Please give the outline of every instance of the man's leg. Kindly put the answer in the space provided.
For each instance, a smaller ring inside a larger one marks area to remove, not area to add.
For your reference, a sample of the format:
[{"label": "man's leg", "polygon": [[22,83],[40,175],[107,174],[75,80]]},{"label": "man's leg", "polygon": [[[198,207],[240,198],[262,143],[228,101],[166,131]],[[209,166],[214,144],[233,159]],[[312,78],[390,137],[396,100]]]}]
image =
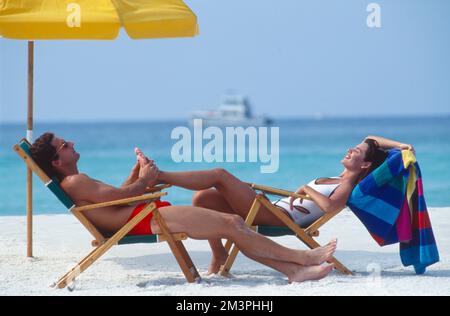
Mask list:
[{"label": "man's leg", "polygon": [[[235,215],[229,215],[202,208],[187,206],[171,206],[169,207],[164,207],[159,210],[162,217],[163,217],[172,233],[183,232],[193,239],[213,239],[226,238],[232,240],[245,255],[259,262],[270,266],[286,275],[291,282],[302,281],[309,279],[321,278],[327,275],[331,270],[332,266],[317,266],[331,258],[336,249],[336,243],[331,243],[327,246],[311,250],[295,250],[284,247],[261,235],[254,232],[246,226],[242,218]],[[161,232],[155,220],[152,220],[151,224],[153,233],[159,233]]]}]

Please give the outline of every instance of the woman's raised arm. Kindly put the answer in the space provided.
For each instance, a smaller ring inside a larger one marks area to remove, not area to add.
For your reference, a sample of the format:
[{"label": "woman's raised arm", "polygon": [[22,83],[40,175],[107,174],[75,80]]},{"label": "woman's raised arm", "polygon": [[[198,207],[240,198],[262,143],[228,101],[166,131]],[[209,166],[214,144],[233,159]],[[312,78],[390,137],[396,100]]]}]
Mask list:
[{"label": "woman's raised arm", "polygon": [[378,142],[379,146],[384,149],[391,149],[395,148],[403,150],[409,150],[413,151],[414,154],[415,152],[414,148],[411,144],[403,143],[393,140],[378,136],[368,136],[364,139],[372,139]]}]

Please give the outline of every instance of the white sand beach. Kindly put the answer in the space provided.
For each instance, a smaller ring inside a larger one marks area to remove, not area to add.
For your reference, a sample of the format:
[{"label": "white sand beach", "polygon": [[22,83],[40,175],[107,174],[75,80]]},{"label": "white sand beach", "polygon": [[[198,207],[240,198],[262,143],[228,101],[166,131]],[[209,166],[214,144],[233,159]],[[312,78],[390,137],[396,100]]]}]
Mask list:
[{"label": "white sand beach", "polygon": [[[380,248],[372,239],[363,226],[351,212],[344,211],[321,231],[320,242],[324,243],[336,236],[340,242],[336,257],[355,272],[355,276],[341,276],[336,271],[324,280],[290,285],[282,274],[254,262],[240,255],[232,271],[234,277],[205,276],[210,257],[207,241],[186,240],[185,244],[203,279],[199,284],[187,284],[166,243],[116,246],[79,277],[73,291],[53,289],[49,286],[90,251],[91,237],[72,215],[35,215],[34,230],[34,259],[26,259],[26,217],[0,217],[0,295],[174,295],[199,296],[224,295],[228,296],[247,295],[414,295],[450,295],[450,208],[436,208],[429,210],[442,261],[434,265],[422,276],[416,276],[412,267],[405,268],[401,265],[397,245]],[[274,239],[288,247],[305,248],[294,237],[289,236]]]}]

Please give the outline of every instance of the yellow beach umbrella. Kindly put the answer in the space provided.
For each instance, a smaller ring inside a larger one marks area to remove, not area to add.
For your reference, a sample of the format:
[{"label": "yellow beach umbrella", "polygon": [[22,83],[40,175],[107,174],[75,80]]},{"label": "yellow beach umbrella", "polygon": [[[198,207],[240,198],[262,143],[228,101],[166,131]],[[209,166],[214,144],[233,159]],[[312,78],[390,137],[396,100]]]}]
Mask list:
[{"label": "yellow beach umbrella", "polygon": [[64,40],[76,39],[97,40],[101,39],[108,40],[115,39],[121,27],[125,29],[129,36],[134,39],[155,38],[186,37],[196,36],[198,32],[196,15],[180,0],[0,0],[0,35],[7,38],[33,40],[53,40],[57,39]]},{"label": "yellow beach umbrella", "polygon": [[[182,0],[0,0],[0,36],[11,39],[28,40],[28,102],[27,139],[32,143],[33,119],[33,79],[34,57],[34,40],[111,40],[117,37],[122,26],[129,36],[134,39],[167,38],[192,37],[198,34],[197,17]],[[27,177],[27,256],[32,258],[32,172],[28,168]]]}]

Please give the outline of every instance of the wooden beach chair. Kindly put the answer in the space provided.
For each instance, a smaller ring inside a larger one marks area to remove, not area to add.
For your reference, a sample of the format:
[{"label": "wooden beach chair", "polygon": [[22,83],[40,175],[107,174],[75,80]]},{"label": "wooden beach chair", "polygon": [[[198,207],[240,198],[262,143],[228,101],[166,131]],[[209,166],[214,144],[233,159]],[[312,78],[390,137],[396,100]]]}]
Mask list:
[{"label": "wooden beach chair", "polygon": [[[271,203],[266,194],[282,197],[294,197],[298,198],[309,199],[309,196],[302,196],[292,192],[256,184],[248,183],[258,194],[255,199],[245,221],[248,226],[259,233],[266,236],[273,237],[292,235],[298,238],[307,246],[312,249],[322,246],[313,238],[319,236],[319,229],[340,212],[327,213],[313,223],[308,227],[301,227],[294,222],[290,217],[277,207]],[[253,226],[253,222],[262,206],[266,207],[270,211],[287,226]],[[240,250],[229,239],[224,246],[228,253],[228,257],[225,263],[221,268],[220,273],[223,276],[228,276],[231,268]],[[330,260],[334,265],[336,269],[345,275],[353,275],[353,273],[334,257]]]},{"label": "wooden beach chair", "polygon": [[[85,227],[95,238],[92,243],[94,249],[82,260],[57,281],[54,286],[58,288],[64,288],[83,272],[113,246],[127,244],[167,242],[179,265],[187,281],[191,283],[201,278],[198,273],[181,240],[187,239],[187,235],[183,233],[171,234],[164,220],[160,214],[154,201],[168,194],[160,191],[168,187],[167,185],[148,189],[145,195],[135,197],[77,207],[66,193],[62,190],[57,179],[50,179],[36,163],[32,159],[29,149],[31,145],[26,139],[22,139],[18,144],[14,145],[13,149],[25,162],[30,169],[34,172],[60,201]],[[147,204],[138,215],[137,215],[112,236],[105,236],[85,217],[84,212],[102,207],[116,205],[125,205],[137,202],[144,202]],[[152,212],[155,212],[155,217],[162,231],[162,235],[134,236],[126,236],[142,219]]]}]

